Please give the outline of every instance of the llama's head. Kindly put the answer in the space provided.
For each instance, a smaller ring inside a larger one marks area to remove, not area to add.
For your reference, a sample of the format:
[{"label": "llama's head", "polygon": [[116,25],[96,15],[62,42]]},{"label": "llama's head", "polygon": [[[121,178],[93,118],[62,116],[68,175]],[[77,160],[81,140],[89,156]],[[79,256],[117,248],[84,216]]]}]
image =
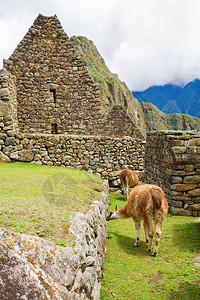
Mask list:
[{"label": "llama's head", "polygon": [[111,220],[118,219],[117,215],[116,214],[117,209],[118,211],[117,203],[115,209],[112,213],[111,211],[110,213],[106,218],[107,221]]}]

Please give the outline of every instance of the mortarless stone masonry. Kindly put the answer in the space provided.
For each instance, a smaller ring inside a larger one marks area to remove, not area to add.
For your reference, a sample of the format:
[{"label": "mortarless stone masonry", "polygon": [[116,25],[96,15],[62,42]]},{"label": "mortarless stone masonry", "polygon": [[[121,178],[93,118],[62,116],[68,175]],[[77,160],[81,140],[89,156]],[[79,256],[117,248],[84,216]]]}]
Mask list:
[{"label": "mortarless stone masonry", "polygon": [[154,183],[159,185],[165,191],[170,208],[171,215],[180,215],[200,217],[200,133],[176,131],[157,131],[147,133],[146,147],[145,152],[145,178],[148,183]]}]

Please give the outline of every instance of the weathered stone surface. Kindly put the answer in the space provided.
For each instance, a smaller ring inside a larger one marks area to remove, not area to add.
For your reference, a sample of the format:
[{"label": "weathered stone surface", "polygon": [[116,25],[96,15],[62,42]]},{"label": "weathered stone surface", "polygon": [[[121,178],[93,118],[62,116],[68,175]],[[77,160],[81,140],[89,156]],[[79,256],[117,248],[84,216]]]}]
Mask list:
[{"label": "weathered stone surface", "polygon": [[69,299],[79,299],[78,294],[69,292],[67,288],[72,285],[76,275],[78,262],[77,257],[71,248],[62,248],[40,238],[30,236],[22,234],[14,233],[0,227],[1,268],[0,273],[1,279],[0,283],[1,297],[2,300],[13,299]]},{"label": "weathered stone surface", "polygon": [[[200,185],[200,174],[199,170],[200,152],[199,141],[200,137],[199,133],[191,132],[185,133],[176,131],[170,132],[156,131],[154,132],[147,133],[147,137],[145,154],[145,177],[148,182],[157,184],[161,186],[165,192],[168,200],[170,208],[173,214],[188,215],[192,215],[196,218],[200,213],[198,210],[194,210],[199,206],[192,206],[198,204],[199,204],[200,193],[199,189]],[[170,163],[169,157],[172,159]]]},{"label": "weathered stone surface", "polygon": [[95,201],[91,207],[91,210],[85,215],[81,213],[76,213],[72,216],[71,223],[69,230],[76,236],[76,243],[74,247],[75,254],[78,256],[79,264],[80,267],[77,274],[72,291],[73,290],[81,290],[83,295],[88,299],[94,300],[98,300],[100,296],[100,280],[103,274],[104,258],[105,249],[105,245],[107,233],[107,222],[105,218],[108,212],[107,208],[110,201],[108,195],[108,190],[109,188],[108,183],[104,182],[105,192],[102,192],[102,202]]},{"label": "weathered stone surface", "polygon": [[0,162],[9,163],[11,161],[10,158],[0,151]]},{"label": "weathered stone surface", "polygon": [[192,176],[185,176],[184,179],[184,183],[189,184],[200,183],[200,175],[194,175]]},{"label": "weathered stone surface", "polygon": [[195,189],[197,186],[197,184],[175,184],[171,186],[171,189],[177,191],[182,191],[180,192],[184,191],[187,191]]},{"label": "weathered stone surface", "polygon": [[200,209],[200,204],[192,204],[194,205],[189,205],[188,207],[188,211],[189,210],[199,211]]},{"label": "weathered stone surface", "polygon": [[188,146],[198,146],[199,148],[200,144],[200,137],[199,137],[192,139],[188,141]]},{"label": "weathered stone surface", "polygon": [[192,190],[188,192],[188,196],[193,197],[200,197],[200,188],[198,188],[193,190]]},{"label": "weathered stone surface", "polygon": [[106,216],[108,212],[109,197],[108,192],[108,182],[104,182],[105,189],[102,193],[101,201],[95,201],[86,215],[77,213],[72,216],[70,230],[75,235],[76,239],[74,248],[57,246],[41,238],[15,233],[0,227],[0,257],[1,261],[0,278],[1,300],[20,299],[31,299],[86,300],[99,300],[100,296],[100,282],[103,272],[107,226]]},{"label": "weathered stone surface", "polygon": [[14,159],[20,161],[27,162],[31,162],[33,160],[34,156],[35,155],[31,152],[33,151],[27,150],[21,150],[23,151],[19,151],[11,153],[11,156],[10,154],[11,159]]},{"label": "weathered stone surface", "polygon": [[178,147],[176,146],[171,148],[173,153],[180,154],[182,154],[186,152],[186,147]]},{"label": "weathered stone surface", "polygon": [[173,215],[182,216],[192,216],[192,211],[189,211],[182,208],[175,207],[171,207],[170,209],[170,213]]},{"label": "weathered stone surface", "polygon": [[181,178],[183,177],[176,176],[172,176],[171,179],[171,183],[173,184],[177,184],[181,183],[183,179]]},{"label": "weathered stone surface", "polygon": [[5,146],[14,145],[15,145],[15,138],[13,137],[7,137],[5,141]]},{"label": "weathered stone surface", "polygon": [[110,187],[120,187],[121,185],[120,180],[118,179],[116,180],[111,180],[109,183]]},{"label": "weathered stone surface", "polygon": [[195,197],[194,200],[196,204],[199,204],[200,202],[200,197]]},{"label": "weathered stone surface", "polygon": [[119,176],[119,175],[121,171],[122,170],[120,170],[116,171],[110,172],[109,176],[112,177],[114,177]]}]

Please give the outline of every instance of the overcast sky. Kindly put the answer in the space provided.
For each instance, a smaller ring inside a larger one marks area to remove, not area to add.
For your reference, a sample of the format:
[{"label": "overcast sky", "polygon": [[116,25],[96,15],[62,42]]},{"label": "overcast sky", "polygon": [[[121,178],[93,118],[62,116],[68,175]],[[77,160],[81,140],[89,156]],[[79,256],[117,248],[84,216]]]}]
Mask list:
[{"label": "overcast sky", "polygon": [[0,69],[3,65],[3,59],[9,57],[28,30],[39,13],[46,16],[57,15],[65,31],[70,38],[73,35],[82,35],[94,41],[100,53],[103,57],[107,65],[113,73],[117,73],[122,81],[125,81],[130,90],[143,90],[152,85],[162,85],[168,83],[184,84],[196,78],[200,78],[200,0],[0,0]]}]

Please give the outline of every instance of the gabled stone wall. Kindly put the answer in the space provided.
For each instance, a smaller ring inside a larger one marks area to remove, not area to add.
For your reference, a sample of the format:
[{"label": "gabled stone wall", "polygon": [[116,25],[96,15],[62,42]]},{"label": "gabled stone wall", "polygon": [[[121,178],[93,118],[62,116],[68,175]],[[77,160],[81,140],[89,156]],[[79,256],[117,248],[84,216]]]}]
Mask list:
[{"label": "gabled stone wall", "polygon": [[21,132],[27,132],[60,133],[95,134],[101,117],[101,113],[99,95],[99,90],[90,77],[84,64],[73,47],[67,35],[63,30],[61,25],[57,17],[46,17],[39,15],[23,39],[8,60],[4,60],[4,66],[10,73],[16,77],[17,97],[18,107],[17,105],[19,127]]},{"label": "gabled stone wall", "polygon": [[17,100],[17,112],[18,124],[20,132],[28,133],[69,134],[86,135],[123,136],[136,136],[141,137],[141,134],[136,126],[120,106],[114,106],[111,110],[107,117],[103,116],[101,111],[100,94],[99,89],[90,76],[84,63],[79,56],[62,27],[57,17],[47,17],[39,15],[22,40],[8,60],[4,60],[4,68],[8,70],[16,78]]},{"label": "gabled stone wall", "polygon": [[170,212],[175,215],[181,215],[199,217],[200,215],[200,133],[176,131],[156,131],[147,133],[146,147],[145,152],[145,162],[144,166],[145,172],[145,178],[147,182],[158,184],[165,191],[170,208]]}]

